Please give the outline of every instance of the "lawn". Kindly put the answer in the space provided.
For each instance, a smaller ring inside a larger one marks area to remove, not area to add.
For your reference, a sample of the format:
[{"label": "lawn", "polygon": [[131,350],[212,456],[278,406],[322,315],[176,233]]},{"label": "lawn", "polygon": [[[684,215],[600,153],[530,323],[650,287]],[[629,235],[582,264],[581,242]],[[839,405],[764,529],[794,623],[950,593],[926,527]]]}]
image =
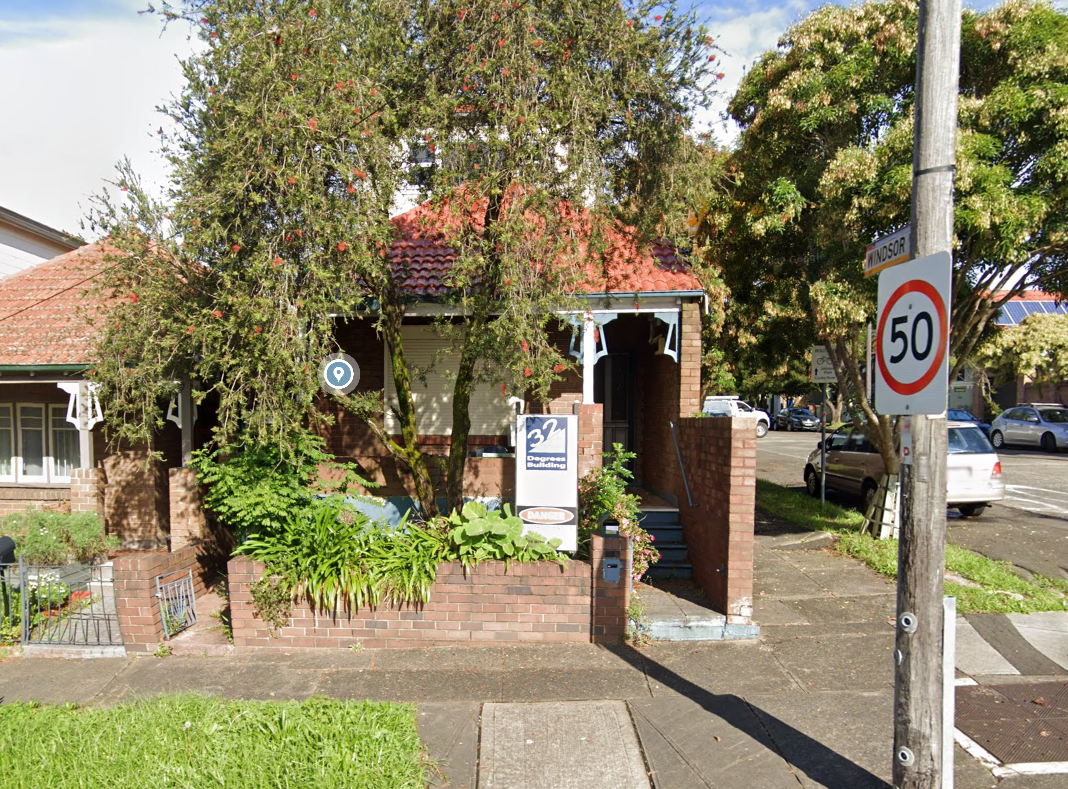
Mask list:
[{"label": "lawn", "polygon": [[[1029,580],[1015,574],[1010,563],[997,561],[957,546],[947,544],[946,567],[948,571],[966,580],[967,584],[945,581],[945,594],[956,597],[958,612],[1009,613],[1026,613],[1068,610],[1068,586],[1065,582],[1036,576]],[[836,551],[862,561],[875,571],[890,577],[897,576],[898,540],[878,540],[871,536],[859,533],[864,517],[859,513],[826,502],[822,510],[817,499],[762,479],[757,479],[757,507],[767,513],[812,530],[821,530],[834,534]]]},{"label": "lawn", "polygon": [[108,708],[86,708],[14,703],[0,704],[0,783],[6,788],[92,789],[98,787],[225,787],[229,789],[335,789],[406,789],[426,786],[424,761],[412,706],[372,702],[344,702],[318,699],[302,702],[227,701],[195,695],[175,695]]}]

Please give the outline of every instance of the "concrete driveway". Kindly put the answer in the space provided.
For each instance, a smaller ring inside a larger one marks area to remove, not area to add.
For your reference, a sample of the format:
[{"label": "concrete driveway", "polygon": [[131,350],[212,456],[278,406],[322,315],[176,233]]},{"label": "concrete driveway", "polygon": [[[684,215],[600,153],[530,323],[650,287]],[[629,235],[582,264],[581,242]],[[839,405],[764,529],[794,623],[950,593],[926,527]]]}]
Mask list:
[{"label": "concrete driveway", "polygon": [[[1068,580],[1068,453],[1050,454],[1028,449],[1007,448],[999,452],[1007,491],[1005,500],[991,507],[981,517],[966,519],[954,510],[948,512],[948,539],[953,543],[976,551],[992,558],[1011,562],[1026,572]],[[809,453],[816,447],[820,434],[772,432],[758,442],[757,475],[775,483],[803,490],[803,469]],[[857,508],[860,503],[853,497],[828,491],[828,499],[844,506]]]}]

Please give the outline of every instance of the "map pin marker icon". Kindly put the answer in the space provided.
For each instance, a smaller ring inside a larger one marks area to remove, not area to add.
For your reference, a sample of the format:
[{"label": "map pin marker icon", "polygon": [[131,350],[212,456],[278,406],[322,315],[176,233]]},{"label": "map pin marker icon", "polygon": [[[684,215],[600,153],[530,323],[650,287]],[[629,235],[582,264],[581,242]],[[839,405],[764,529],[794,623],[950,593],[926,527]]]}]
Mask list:
[{"label": "map pin marker icon", "polygon": [[345,375],[345,371],[340,365],[336,365],[333,369],[333,375],[339,383],[344,376]]}]

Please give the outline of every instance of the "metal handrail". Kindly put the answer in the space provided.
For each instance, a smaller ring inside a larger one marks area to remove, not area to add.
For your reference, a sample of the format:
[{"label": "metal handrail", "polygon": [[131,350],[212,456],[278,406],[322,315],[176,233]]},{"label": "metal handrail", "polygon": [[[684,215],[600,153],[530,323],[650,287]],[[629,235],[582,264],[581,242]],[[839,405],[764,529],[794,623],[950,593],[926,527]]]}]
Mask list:
[{"label": "metal handrail", "polygon": [[683,459],[681,453],[675,430],[675,426],[674,421],[669,420],[669,424],[672,434],[675,448],[683,480],[688,502],[690,507],[694,506]]}]

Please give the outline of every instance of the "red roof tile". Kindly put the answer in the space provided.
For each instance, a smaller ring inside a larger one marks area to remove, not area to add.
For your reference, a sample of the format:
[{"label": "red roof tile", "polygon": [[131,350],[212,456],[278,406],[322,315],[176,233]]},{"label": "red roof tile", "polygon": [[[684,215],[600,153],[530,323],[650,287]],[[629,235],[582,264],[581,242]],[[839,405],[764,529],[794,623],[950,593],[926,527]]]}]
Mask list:
[{"label": "red roof tile", "polygon": [[85,320],[99,308],[84,294],[92,278],[101,268],[104,249],[100,243],[85,246],[0,280],[0,365],[87,364],[96,332]]},{"label": "red roof tile", "polygon": [[[661,292],[699,291],[703,288],[686,263],[677,257],[672,246],[657,241],[647,247],[639,245],[628,228],[618,225],[609,232],[608,247],[603,257],[583,263],[584,276],[578,290],[590,294],[613,293],[620,294]],[[461,221],[449,206],[435,207],[425,204],[393,219],[398,235],[391,248],[390,255],[395,277],[401,280],[401,289],[413,295],[435,297],[447,292],[446,278],[459,253],[448,241],[449,234]],[[468,208],[471,225],[476,231],[481,225],[486,203],[484,198]],[[574,219],[580,234],[588,225],[588,218],[579,212]]]}]

